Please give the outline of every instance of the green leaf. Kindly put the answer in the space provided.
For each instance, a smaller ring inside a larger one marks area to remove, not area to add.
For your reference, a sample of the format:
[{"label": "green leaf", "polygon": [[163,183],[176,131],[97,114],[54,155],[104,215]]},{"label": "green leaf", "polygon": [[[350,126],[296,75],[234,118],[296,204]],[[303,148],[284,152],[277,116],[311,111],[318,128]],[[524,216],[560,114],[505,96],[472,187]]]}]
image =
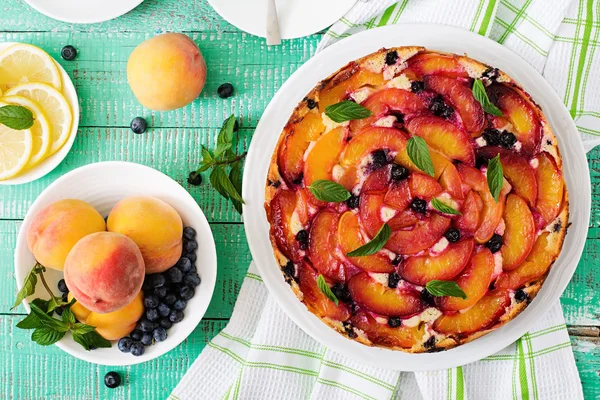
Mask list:
[{"label": "green leaf", "polygon": [[[231,169],[229,174],[229,178],[232,183],[238,192],[241,193],[242,189],[242,177],[241,160],[232,164]],[[239,214],[242,214],[242,203],[236,200],[231,199],[232,203]]]},{"label": "green leaf", "polygon": [[244,203],[241,195],[231,181],[228,175],[222,166],[218,165],[212,170],[210,177],[210,182],[224,198],[235,200]]},{"label": "green leaf", "polygon": [[420,169],[427,174],[433,177],[435,173],[433,165],[427,145],[424,139],[418,136],[413,136],[408,140],[407,147],[407,152],[412,162]]},{"label": "green leaf", "polygon": [[66,307],[63,311],[62,316],[61,315],[63,323],[74,324],[77,322],[75,316],[72,311],[70,307]]},{"label": "green leaf", "polygon": [[223,124],[217,139],[217,144],[215,150],[215,158],[219,157],[232,147],[232,143],[235,123],[235,116],[233,113],[230,117],[225,120]]},{"label": "green leaf", "polygon": [[489,160],[487,172],[487,181],[490,192],[497,203],[504,182],[502,165],[500,159],[500,154],[493,158]]},{"label": "green leaf", "polygon": [[433,280],[426,283],[426,287],[427,291],[432,295],[437,297],[442,296],[460,297],[460,298],[464,299],[468,298],[464,291],[460,288],[456,282],[452,281]]},{"label": "green leaf", "polygon": [[73,339],[88,351],[94,348],[111,348],[111,342],[100,336],[95,330],[84,334],[76,333],[72,334]]},{"label": "green leaf", "polygon": [[202,145],[201,148],[202,162],[205,163],[212,163],[214,160],[214,158],[211,152],[206,147]]},{"label": "green leaf", "polygon": [[86,334],[95,331],[96,328],[93,326],[81,323],[75,323],[71,330],[72,333],[75,334],[85,335]]},{"label": "green leaf", "polygon": [[46,346],[51,345],[57,342],[63,338],[65,334],[65,332],[58,331],[47,327],[36,328],[32,335],[31,339],[41,345]]},{"label": "green leaf", "polygon": [[32,112],[28,109],[24,107],[15,105],[9,105],[0,107],[0,124],[3,124],[12,129],[18,130],[22,130],[30,128],[34,122],[34,118]]},{"label": "green leaf", "polygon": [[60,332],[65,332],[69,330],[69,326],[63,322],[50,316],[37,306],[31,302],[30,306],[31,312],[35,314],[40,321],[43,326]]},{"label": "green leaf", "polygon": [[339,302],[335,294],[334,294],[329,286],[325,280],[324,276],[320,274],[319,275],[317,279],[317,285],[321,292],[333,302],[334,302],[337,307],[339,303]]},{"label": "green leaf", "polygon": [[374,254],[381,250],[389,239],[391,235],[392,231],[390,227],[386,222],[383,225],[372,240],[356,249],[346,254],[349,257],[353,257],[364,256]]},{"label": "green leaf", "polygon": [[19,321],[16,325],[17,328],[24,329],[34,329],[44,327],[39,319],[34,313],[29,313],[23,320]]},{"label": "green leaf", "polygon": [[443,213],[453,215],[462,215],[461,212],[455,209],[436,198],[433,198],[431,201],[432,207],[437,210]]},{"label": "green leaf", "polygon": [[38,298],[31,300],[31,303],[36,305],[39,309],[48,314],[49,314],[47,310],[48,310],[48,306],[49,300],[45,300]]},{"label": "green leaf", "polygon": [[48,301],[47,309],[46,307],[47,312],[51,312],[55,310],[57,308],[64,305],[69,304],[61,299],[63,298],[58,297],[54,297]]},{"label": "green leaf", "polygon": [[325,114],[333,121],[339,123],[347,121],[367,118],[371,116],[372,112],[363,106],[354,102],[350,101],[343,101],[338,103],[330,105],[325,109]]},{"label": "green leaf", "polygon": [[474,81],[472,91],[475,98],[481,105],[484,111],[490,114],[497,116],[503,116],[503,113],[490,101],[485,89],[483,82],[478,79]]},{"label": "green leaf", "polygon": [[351,197],[351,193],[343,186],[335,182],[328,180],[315,180],[309,187],[312,194],[319,200],[329,202],[343,202],[347,200]]},{"label": "green leaf", "polygon": [[16,300],[11,310],[18,306],[25,298],[31,295],[35,292],[35,288],[37,283],[37,274],[43,271],[45,269],[38,263],[37,263],[27,275],[20,291],[18,292]]}]

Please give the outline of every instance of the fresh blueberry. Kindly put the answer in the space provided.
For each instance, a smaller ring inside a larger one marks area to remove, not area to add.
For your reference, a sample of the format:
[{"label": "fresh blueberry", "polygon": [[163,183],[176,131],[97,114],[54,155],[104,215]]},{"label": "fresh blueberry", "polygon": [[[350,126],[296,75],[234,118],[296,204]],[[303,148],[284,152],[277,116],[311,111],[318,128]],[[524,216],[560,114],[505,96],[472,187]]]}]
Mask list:
[{"label": "fresh blueberry", "polygon": [[63,292],[61,297],[63,302],[68,302],[68,292]]},{"label": "fresh blueberry", "polygon": [[173,306],[174,309],[179,311],[183,311],[186,307],[187,305],[187,301],[182,299],[178,299]]},{"label": "fresh blueberry", "polygon": [[313,99],[307,99],[307,106],[309,109],[313,109],[317,106],[317,102]]},{"label": "fresh blueberry", "polygon": [[164,341],[167,337],[167,333],[166,329],[162,327],[157,327],[153,332],[153,337],[156,342],[160,342]]},{"label": "fresh blueberry", "polygon": [[163,286],[164,285],[166,281],[165,277],[161,274],[152,274],[146,276],[143,287],[144,286],[146,286],[145,290],[151,289]]},{"label": "fresh blueberry", "polygon": [[163,299],[163,303],[164,303],[170,306],[174,304],[176,302],[177,298],[175,294],[171,293],[168,293]]},{"label": "fresh blueberry", "polygon": [[197,186],[201,184],[203,180],[202,175],[196,171],[191,171],[188,176],[187,181],[190,185]]},{"label": "fresh blueberry", "polygon": [[183,320],[184,314],[183,312],[178,310],[175,310],[171,312],[169,316],[169,320],[173,323],[177,323]]},{"label": "fresh blueberry", "polygon": [[395,163],[392,167],[391,172],[391,179],[395,181],[401,181],[406,179],[409,175],[409,170],[403,166],[396,164]]},{"label": "fresh blueberry", "polygon": [[444,236],[450,243],[454,243],[459,241],[460,239],[460,233],[458,229],[454,228],[450,228],[445,232]]},{"label": "fresh blueberry", "polygon": [[372,163],[374,168],[376,169],[385,166],[387,163],[387,155],[385,151],[383,150],[377,150],[372,153]]},{"label": "fresh blueberry", "polygon": [[142,337],[141,342],[144,346],[148,346],[152,345],[153,339],[152,333],[145,333]]},{"label": "fresh blueberry", "polygon": [[500,250],[502,246],[503,243],[502,236],[495,233],[492,237],[485,245],[492,253],[494,253]]},{"label": "fresh blueberry", "polygon": [[391,288],[396,288],[401,278],[400,277],[398,273],[394,272],[393,272],[389,274],[388,279],[388,286]]},{"label": "fresh blueberry", "polygon": [[159,325],[164,328],[166,329],[170,329],[172,327],[173,323],[167,318],[163,318],[159,321]]},{"label": "fresh blueberry", "polygon": [[476,168],[479,169],[484,166],[488,164],[488,160],[484,157],[478,155],[476,158],[475,163]]},{"label": "fresh blueberry", "polygon": [[499,75],[499,71],[498,68],[488,67],[484,72],[482,75],[482,77],[487,78],[493,81],[497,79]]},{"label": "fresh blueberry", "polygon": [[500,135],[500,145],[505,148],[507,149],[511,149],[517,141],[517,140],[514,134],[510,132],[506,131]]},{"label": "fresh blueberry", "polygon": [[[172,283],[176,283],[176,284],[181,282],[183,278],[183,274],[181,270],[180,269],[175,267],[172,267],[166,271],[165,274],[167,278],[168,281]],[[190,266],[191,268],[191,263]]]},{"label": "fresh blueberry", "polygon": [[183,282],[187,285],[194,287],[197,287],[201,282],[201,280],[197,273],[192,272],[185,275],[184,274]]},{"label": "fresh blueberry", "polygon": [[57,286],[60,292],[64,293],[68,293],[69,291],[69,290],[66,284],[64,279],[60,279],[58,282]]},{"label": "fresh blueberry", "polygon": [[437,116],[444,117],[442,118],[447,118],[451,117],[454,112],[453,108],[449,107],[445,102],[441,96],[436,96],[432,101],[430,106],[430,110]]},{"label": "fresh blueberry", "polygon": [[436,339],[435,336],[432,336],[423,344],[424,348],[428,349],[432,349],[434,348],[436,343]]},{"label": "fresh blueberry", "polygon": [[414,198],[411,203],[410,205],[412,210],[418,213],[425,213],[427,210],[427,202],[424,200],[418,198]]},{"label": "fresh blueberry", "polygon": [[69,61],[71,61],[75,59],[77,55],[77,50],[71,45],[65,45],[61,50],[61,56],[64,60]]},{"label": "fresh blueberry", "polygon": [[144,354],[145,350],[145,348],[143,344],[137,341],[135,342],[133,342],[131,346],[131,354],[137,357],[137,356],[141,356]]},{"label": "fresh blueberry", "polygon": [[187,226],[183,228],[183,237],[189,240],[194,239],[196,235],[197,234],[195,229],[189,226]]},{"label": "fresh blueberry", "polygon": [[182,272],[187,272],[191,269],[192,263],[187,257],[181,257],[180,259],[175,266]]},{"label": "fresh blueberry", "polygon": [[301,243],[305,243],[308,242],[308,232],[305,230],[300,230],[296,235],[296,240]]},{"label": "fresh blueberry", "polygon": [[189,300],[193,297],[195,293],[195,289],[192,287],[186,285],[182,287],[181,286],[179,293],[180,298],[184,300]]},{"label": "fresh blueberry", "polygon": [[149,295],[144,298],[144,307],[147,309],[153,309],[159,306],[159,300],[157,296],[153,295]]},{"label": "fresh blueberry", "polygon": [[500,140],[501,132],[496,129],[490,128],[486,128],[488,129],[485,129],[482,136],[485,139],[488,146],[496,146],[500,144]]},{"label": "fresh blueberry", "polygon": [[118,340],[118,348],[121,352],[125,353],[129,353],[131,350],[131,346],[133,342],[133,340],[129,337],[124,337]]},{"label": "fresh blueberry", "polygon": [[147,123],[145,119],[141,117],[136,117],[130,122],[130,127],[133,132],[137,134],[141,134],[147,131]]},{"label": "fresh blueberry", "polygon": [[218,96],[223,99],[230,97],[234,94],[234,88],[232,84],[230,83],[224,83],[218,87],[217,92]]},{"label": "fresh blueberry", "polygon": [[388,320],[388,325],[393,328],[397,328],[397,327],[401,326],[401,319],[398,317],[390,317]]},{"label": "fresh blueberry", "polygon": [[130,335],[132,340],[135,341],[139,341],[143,335],[143,333],[141,330],[137,329],[136,329],[132,331]]},{"label": "fresh blueberry", "polygon": [[[154,328],[154,323],[148,320],[149,319],[142,318],[139,324],[139,329],[140,331],[146,333],[151,332]],[[141,338],[139,339],[135,339],[132,332],[132,337],[136,340],[140,340]]]},{"label": "fresh blueberry", "polygon": [[155,321],[159,319],[159,315],[157,310],[155,309],[148,309],[145,314],[148,321]]},{"label": "fresh blueberry", "polygon": [[287,277],[292,278],[294,277],[295,273],[295,267],[292,261],[287,261],[289,262],[285,265],[281,267],[282,271]]},{"label": "fresh blueberry", "polygon": [[[158,307],[157,309],[160,316],[161,317],[167,317],[170,313],[171,311],[170,307],[163,303],[161,303]],[[177,304],[177,303],[178,302],[174,303]]]},{"label": "fresh blueberry", "polygon": [[106,374],[104,378],[104,382],[107,387],[112,389],[118,387],[121,383],[121,379],[120,375],[116,372],[111,371]]},{"label": "fresh blueberry", "polygon": [[346,205],[351,209],[359,208],[360,200],[359,196],[352,195],[346,202]]},{"label": "fresh blueberry", "polygon": [[398,55],[397,51],[391,51],[386,54],[386,58],[385,61],[387,65],[395,65],[398,59]]},{"label": "fresh blueberry", "polygon": [[153,292],[159,299],[165,297],[167,293],[167,288],[164,286],[160,286],[162,287],[155,288]]},{"label": "fresh blueberry", "polygon": [[529,295],[522,289],[518,289],[515,293],[515,301],[516,299],[517,303],[520,303],[524,301],[529,299]]},{"label": "fresh blueberry", "polygon": [[184,257],[190,260],[192,263],[196,261],[197,259],[197,254],[195,252],[191,252],[186,254],[185,253]]},{"label": "fresh blueberry", "polygon": [[435,305],[435,299],[433,295],[427,290],[425,289],[423,289],[420,294],[420,298],[423,303],[427,305]]},{"label": "fresh blueberry", "polygon": [[196,240],[189,240],[191,241],[187,241],[184,246],[184,252],[186,253],[190,253],[195,252],[198,247],[198,244]]},{"label": "fresh blueberry", "polygon": [[412,82],[411,83],[411,90],[413,93],[417,93],[423,90],[424,90],[424,82],[422,81],[414,81]]}]

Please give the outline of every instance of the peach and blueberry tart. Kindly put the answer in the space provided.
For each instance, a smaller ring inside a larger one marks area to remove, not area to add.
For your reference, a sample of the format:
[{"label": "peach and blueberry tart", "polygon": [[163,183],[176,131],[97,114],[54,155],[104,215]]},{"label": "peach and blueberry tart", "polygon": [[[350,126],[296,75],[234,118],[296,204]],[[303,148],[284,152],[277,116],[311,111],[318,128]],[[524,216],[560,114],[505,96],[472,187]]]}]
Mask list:
[{"label": "peach and blueberry tart", "polygon": [[416,353],[445,350],[477,338],[507,323],[525,308],[538,292],[560,252],[568,224],[568,198],[557,141],[539,105],[513,80],[500,70],[463,56],[432,51],[419,47],[404,47],[382,50],[350,63],[317,85],[295,108],[279,139],[267,177],[265,206],[275,257],[289,286],[310,311],[338,332],[364,344]]}]

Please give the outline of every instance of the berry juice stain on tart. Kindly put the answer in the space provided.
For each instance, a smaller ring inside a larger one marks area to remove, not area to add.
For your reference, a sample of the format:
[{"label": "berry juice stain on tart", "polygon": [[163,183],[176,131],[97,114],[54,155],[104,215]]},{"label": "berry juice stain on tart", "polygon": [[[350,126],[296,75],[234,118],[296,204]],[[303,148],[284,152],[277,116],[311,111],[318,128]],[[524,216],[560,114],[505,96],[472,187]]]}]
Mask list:
[{"label": "berry juice stain on tart", "polygon": [[507,323],[525,309],[538,292],[560,252],[568,223],[568,198],[557,141],[540,107],[518,84],[501,71],[464,56],[436,52],[418,47],[384,49],[348,64],[317,85],[295,109],[279,139],[268,174],[265,209],[271,226],[271,242],[286,282],[309,310],[339,333],[364,344],[415,353],[445,350],[477,338]]}]

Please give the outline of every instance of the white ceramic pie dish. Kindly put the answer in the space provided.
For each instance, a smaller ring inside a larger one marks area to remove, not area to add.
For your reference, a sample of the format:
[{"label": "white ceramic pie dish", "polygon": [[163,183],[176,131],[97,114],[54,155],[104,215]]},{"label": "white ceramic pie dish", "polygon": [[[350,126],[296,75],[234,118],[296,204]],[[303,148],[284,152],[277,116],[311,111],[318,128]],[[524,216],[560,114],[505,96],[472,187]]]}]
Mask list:
[{"label": "white ceramic pie dish", "polygon": [[116,18],[130,11],[143,2],[143,0],[88,0],[84,1],[78,0],[25,0],[29,5],[37,11],[51,18],[65,22],[76,23],[96,23],[105,21]]},{"label": "white ceramic pie dish", "polygon": [[[165,201],[177,210],[185,226],[196,228],[198,245],[196,266],[202,281],[196,289],[195,296],[189,301],[184,313],[184,319],[168,330],[168,338],[164,341],[145,348],[145,353],[138,357],[120,352],[114,341],[112,347],[87,351],[73,340],[69,333],[57,343],[58,347],[77,358],[102,365],[131,365],[141,363],[158,357],[173,349],[192,333],[204,315],[211,300],[216,282],[217,264],[215,244],[209,224],[202,211],[191,195],[178,183],[166,175],[152,168],[134,163],[113,161],[91,164],[74,170],[57,179],[40,194],[30,208],[20,228],[15,251],[15,276],[17,285],[20,289],[27,274],[36,262],[27,246],[26,233],[36,214],[44,207],[58,200],[69,198],[84,200],[96,208],[102,216],[107,216],[114,205],[123,198],[136,195],[153,196]],[[55,295],[60,295],[56,284],[63,276],[61,271],[47,269],[44,275]],[[38,283],[35,294],[28,298],[50,298],[43,286]],[[29,313],[30,309],[26,299],[23,304]]]},{"label": "white ceramic pie dish", "polygon": [[[369,30],[338,42],[312,58],[294,73],[276,94],[265,111],[254,134],[246,162],[243,188],[245,229],[251,252],[266,285],[282,308],[297,325],[312,337],[338,353],[378,367],[407,371],[437,370],[466,364],[482,359],[503,349],[527,332],[542,315],[558,301],[576,269],[586,238],[590,219],[591,196],[589,173],[584,149],[575,126],[567,110],[553,89],[535,69],[513,52],[495,42],[471,32],[448,26],[428,24],[403,24]],[[273,254],[269,236],[269,226],[264,209],[265,187],[270,158],[282,130],[297,103],[320,81],[349,62],[382,48],[409,45],[423,46],[430,49],[462,54],[501,69],[518,82],[542,108],[558,140],[563,159],[565,180],[570,194],[570,227],[566,236],[563,249],[538,295],[522,313],[504,326],[480,338],[452,349],[436,353],[410,354],[399,351],[362,345],[339,334],[306,309],[305,305],[298,300],[284,279]]]}]

